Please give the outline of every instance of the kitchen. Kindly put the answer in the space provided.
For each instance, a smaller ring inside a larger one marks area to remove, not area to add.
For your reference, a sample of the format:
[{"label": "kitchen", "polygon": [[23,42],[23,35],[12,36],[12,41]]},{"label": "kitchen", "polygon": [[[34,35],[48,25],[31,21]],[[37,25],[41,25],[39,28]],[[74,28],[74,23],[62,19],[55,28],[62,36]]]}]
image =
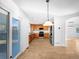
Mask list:
[{"label": "kitchen", "polygon": [[45,39],[49,39],[50,35],[50,27],[46,26],[44,26],[41,24],[30,24],[30,30],[31,28],[30,32],[31,30],[29,37],[29,41],[30,43],[33,39],[37,39],[41,38]]}]

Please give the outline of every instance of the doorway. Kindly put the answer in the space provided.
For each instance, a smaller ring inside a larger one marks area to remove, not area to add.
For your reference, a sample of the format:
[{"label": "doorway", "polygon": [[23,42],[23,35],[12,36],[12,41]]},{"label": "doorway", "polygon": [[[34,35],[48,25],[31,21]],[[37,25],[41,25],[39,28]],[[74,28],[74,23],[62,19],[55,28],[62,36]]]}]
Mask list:
[{"label": "doorway", "polygon": [[70,18],[70,19],[66,21],[66,31],[65,36],[66,46],[72,49],[74,49],[78,48],[79,49],[77,46],[79,46],[78,42],[79,44],[79,31],[78,33],[79,29],[78,30],[79,26],[79,24],[78,20],[79,22],[79,17],[72,17],[74,18]]}]

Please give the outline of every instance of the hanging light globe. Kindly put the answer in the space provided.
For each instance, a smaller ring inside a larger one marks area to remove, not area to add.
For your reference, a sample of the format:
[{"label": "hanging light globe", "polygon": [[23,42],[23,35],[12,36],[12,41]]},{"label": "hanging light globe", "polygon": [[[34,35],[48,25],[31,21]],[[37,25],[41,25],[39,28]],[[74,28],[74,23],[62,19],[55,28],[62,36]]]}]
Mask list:
[{"label": "hanging light globe", "polygon": [[45,26],[52,26],[54,24],[50,21],[49,20],[49,0],[46,0],[47,6],[47,18],[48,20],[42,25]]},{"label": "hanging light globe", "polygon": [[47,21],[42,25],[45,26],[53,26],[52,22],[51,21]]}]

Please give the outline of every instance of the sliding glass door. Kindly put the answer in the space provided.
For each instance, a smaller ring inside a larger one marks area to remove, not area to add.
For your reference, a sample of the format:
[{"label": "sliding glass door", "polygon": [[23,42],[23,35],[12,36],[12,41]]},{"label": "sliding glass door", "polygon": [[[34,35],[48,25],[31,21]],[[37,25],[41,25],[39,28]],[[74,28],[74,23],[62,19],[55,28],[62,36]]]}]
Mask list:
[{"label": "sliding glass door", "polygon": [[0,9],[0,59],[7,59],[7,45],[8,47],[7,43],[9,34],[8,31],[9,29],[8,26],[9,28],[8,23],[9,25],[8,20],[9,22],[8,16],[8,12],[1,8]]}]

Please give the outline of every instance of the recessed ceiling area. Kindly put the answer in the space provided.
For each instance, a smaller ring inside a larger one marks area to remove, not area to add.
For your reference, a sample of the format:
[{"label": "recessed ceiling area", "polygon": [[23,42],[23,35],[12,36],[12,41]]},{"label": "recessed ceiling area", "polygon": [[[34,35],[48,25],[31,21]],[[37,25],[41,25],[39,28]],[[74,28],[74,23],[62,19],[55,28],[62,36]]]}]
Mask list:
[{"label": "recessed ceiling area", "polygon": [[[30,20],[31,22],[42,23],[43,23],[47,20],[46,13],[47,12],[46,5],[46,0],[12,0],[27,14],[28,16],[29,14]],[[50,20],[54,21],[53,20],[53,16],[59,16],[72,14],[78,12],[79,12],[79,0],[50,0],[50,10],[49,8],[50,12]]]}]

